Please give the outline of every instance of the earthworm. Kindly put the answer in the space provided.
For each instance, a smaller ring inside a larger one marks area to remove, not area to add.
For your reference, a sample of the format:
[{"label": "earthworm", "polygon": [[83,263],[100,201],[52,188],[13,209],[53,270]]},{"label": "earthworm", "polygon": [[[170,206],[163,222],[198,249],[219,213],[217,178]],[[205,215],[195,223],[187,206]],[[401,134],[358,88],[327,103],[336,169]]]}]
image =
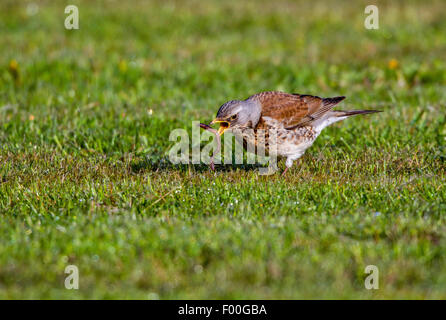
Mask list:
[{"label": "earthworm", "polygon": [[215,151],[213,153],[210,159],[210,166],[211,170],[215,171],[214,160],[214,156],[220,152],[221,148],[221,137],[218,133],[217,130],[214,129],[208,125],[200,123],[199,126],[204,129],[210,132],[215,135],[217,142],[217,147]]}]

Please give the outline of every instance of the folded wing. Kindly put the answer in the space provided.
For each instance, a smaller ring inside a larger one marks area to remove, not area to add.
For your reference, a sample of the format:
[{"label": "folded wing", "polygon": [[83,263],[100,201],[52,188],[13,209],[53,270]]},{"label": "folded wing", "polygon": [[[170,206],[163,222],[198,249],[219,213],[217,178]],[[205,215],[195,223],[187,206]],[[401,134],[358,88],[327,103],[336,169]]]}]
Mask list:
[{"label": "folded wing", "polygon": [[[262,106],[262,118],[268,119],[268,124],[276,123],[276,125],[288,129],[292,129],[300,126],[309,125],[313,122],[321,118],[324,114],[332,109],[337,104],[346,98],[344,97],[322,98],[316,96],[295,94],[291,94],[275,91],[271,91],[267,92],[263,92],[252,96],[247,99],[254,99],[260,102]],[[265,120],[260,120],[258,126],[265,126]],[[276,121],[271,121],[272,118]]]}]

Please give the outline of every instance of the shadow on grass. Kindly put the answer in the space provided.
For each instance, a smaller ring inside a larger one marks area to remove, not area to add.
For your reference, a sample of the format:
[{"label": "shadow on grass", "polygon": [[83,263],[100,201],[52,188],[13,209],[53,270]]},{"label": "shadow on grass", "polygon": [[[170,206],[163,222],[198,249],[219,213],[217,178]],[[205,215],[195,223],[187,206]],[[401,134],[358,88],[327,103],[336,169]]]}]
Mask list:
[{"label": "shadow on grass", "polygon": [[[209,165],[203,164],[172,164],[167,157],[156,158],[152,158],[152,157],[139,160],[134,160],[131,166],[132,172],[136,173],[140,173],[146,171],[152,171],[156,172],[165,171],[173,171],[186,172],[192,170],[197,172],[201,172],[212,171]],[[238,169],[249,171],[257,170],[265,166],[258,164],[215,164],[215,172],[225,172],[232,171]]]}]

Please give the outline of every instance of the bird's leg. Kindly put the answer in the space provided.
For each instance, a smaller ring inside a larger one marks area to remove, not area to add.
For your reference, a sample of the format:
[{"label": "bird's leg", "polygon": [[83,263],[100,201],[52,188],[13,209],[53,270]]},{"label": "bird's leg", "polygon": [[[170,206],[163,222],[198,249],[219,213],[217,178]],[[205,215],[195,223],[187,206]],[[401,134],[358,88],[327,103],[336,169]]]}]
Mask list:
[{"label": "bird's leg", "polygon": [[288,169],[292,166],[293,162],[294,161],[290,158],[287,158],[286,163],[285,161],[286,168],[283,172],[281,176],[284,177]]},{"label": "bird's leg", "polygon": [[289,168],[288,165],[281,175],[283,177],[284,177],[286,173]]}]

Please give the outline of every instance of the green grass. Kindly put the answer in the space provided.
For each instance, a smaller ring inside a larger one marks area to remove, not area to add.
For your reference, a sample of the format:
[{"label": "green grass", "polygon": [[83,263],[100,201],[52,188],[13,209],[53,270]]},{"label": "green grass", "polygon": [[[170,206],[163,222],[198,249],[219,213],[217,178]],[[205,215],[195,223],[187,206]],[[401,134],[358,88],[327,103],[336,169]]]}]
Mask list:
[{"label": "green grass", "polygon": [[[358,299],[405,298],[446,298],[446,127],[446,4],[442,1],[379,1],[380,30],[367,30],[363,27],[367,2],[329,1],[167,1],[97,1],[70,1],[80,8],[80,30],[68,31],[63,28],[65,1],[36,1],[38,12],[26,1],[2,1],[0,8],[0,198],[0,298],[161,298],[339,298]],[[239,99],[264,90],[279,90],[326,96],[347,95],[341,108],[380,108],[384,113],[350,119],[325,130],[305,156],[282,179],[279,174],[261,177],[252,166],[219,166],[214,174],[204,165],[173,166],[168,163],[167,152],[174,144],[167,139],[172,128],[191,130],[191,120],[210,121],[221,104],[230,99]],[[365,267],[371,263],[380,269],[380,289],[371,291],[364,289]],[[65,267],[72,263],[80,268],[79,290],[64,289]]]}]

